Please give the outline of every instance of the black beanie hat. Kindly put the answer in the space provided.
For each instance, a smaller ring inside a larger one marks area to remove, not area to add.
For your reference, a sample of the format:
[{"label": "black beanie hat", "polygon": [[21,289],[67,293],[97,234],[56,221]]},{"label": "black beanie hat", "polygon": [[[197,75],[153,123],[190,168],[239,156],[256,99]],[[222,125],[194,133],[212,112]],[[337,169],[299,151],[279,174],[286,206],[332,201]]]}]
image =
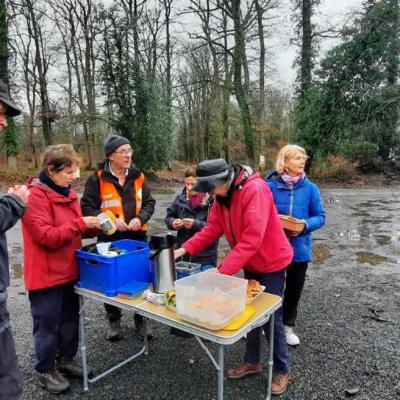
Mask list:
[{"label": "black beanie hat", "polygon": [[113,134],[112,133],[106,140],[104,144],[104,149],[106,157],[110,156],[117,148],[121,146],[126,144],[130,144],[129,140],[125,137]]}]

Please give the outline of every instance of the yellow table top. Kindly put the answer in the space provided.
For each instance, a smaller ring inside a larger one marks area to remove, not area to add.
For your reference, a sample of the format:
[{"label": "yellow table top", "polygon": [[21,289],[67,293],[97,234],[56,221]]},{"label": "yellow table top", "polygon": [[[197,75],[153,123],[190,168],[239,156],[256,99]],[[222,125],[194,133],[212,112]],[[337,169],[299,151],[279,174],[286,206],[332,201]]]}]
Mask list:
[{"label": "yellow table top", "polygon": [[81,288],[75,288],[76,292],[84,297],[108,303],[121,308],[135,310],[141,312],[148,317],[168,324],[168,322],[178,326],[188,328],[195,334],[205,337],[209,337],[224,339],[232,338],[240,334],[241,332],[248,331],[250,326],[256,324],[258,320],[262,320],[264,317],[269,316],[279,308],[282,301],[281,297],[271,294],[263,293],[259,296],[251,303],[256,310],[253,316],[244,324],[238,329],[234,331],[216,330],[210,330],[183,320],[174,312],[168,309],[164,306],[158,306],[145,300],[141,297],[137,297],[130,299],[125,299],[118,297],[110,297],[106,296],[101,293],[87,289]]},{"label": "yellow table top", "polygon": [[278,296],[265,293],[262,293],[258,298],[254,300],[252,304],[256,310],[253,316],[238,329],[234,331],[216,330],[212,330],[193,324],[182,319],[174,312],[168,309],[164,306],[158,306],[149,302],[145,302],[138,305],[138,310],[146,311],[152,314],[166,318],[166,319],[178,322],[183,325],[198,329],[211,335],[222,337],[230,337],[234,335],[239,331],[244,329],[249,326],[250,326],[262,316],[272,314],[280,306],[282,299]]}]

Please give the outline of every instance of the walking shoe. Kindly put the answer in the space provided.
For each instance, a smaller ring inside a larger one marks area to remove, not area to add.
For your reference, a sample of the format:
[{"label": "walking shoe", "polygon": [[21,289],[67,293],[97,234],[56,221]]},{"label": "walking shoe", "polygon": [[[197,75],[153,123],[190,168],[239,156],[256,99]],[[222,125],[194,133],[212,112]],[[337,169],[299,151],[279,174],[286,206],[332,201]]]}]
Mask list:
[{"label": "walking shoe", "polygon": [[[137,334],[138,334],[143,341],[144,338],[144,322],[139,320],[135,320],[135,325]],[[151,328],[150,329],[148,322],[147,324],[147,340],[149,341],[153,339],[153,334]]]},{"label": "walking shoe", "polygon": [[44,373],[39,373],[39,384],[49,392],[54,394],[58,394],[63,392],[67,390],[70,386],[69,381],[64,377],[63,377],[61,373],[55,369],[55,370]]},{"label": "walking shoe", "polygon": [[286,339],[287,344],[291,346],[296,346],[300,344],[300,341],[298,337],[293,331],[293,327],[287,326],[285,325],[284,327]]},{"label": "walking shoe", "polygon": [[62,360],[58,361],[57,366],[58,371],[64,374],[70,375],[71,376],[81,378],[83,377],[83,368],[81,362],[74,358],[70,360]]},{"label": "walking shoe", "polygon": [[115,342],[121,340],[123,336],[122,337],[121,321],[119,320],[115,320],[117,321],[109,321],[109,325],[107,339],[112,342]]},{"label": "walking shoe", "polygon": [[248,375],[261,373],[262,369],[262,365],[263,364],[259,363],[254,364],[245,362],[240,364],[236,367],[232,368],[227,371],[227,377],[229,378],[236,379],[241,378]]},{"label": "walking shoe", "polygon": [[272,395],[280,395],[284,393],[290,380],[290,373],[282,374],[284,373],[275,373],[273,377],[271,391]]}]

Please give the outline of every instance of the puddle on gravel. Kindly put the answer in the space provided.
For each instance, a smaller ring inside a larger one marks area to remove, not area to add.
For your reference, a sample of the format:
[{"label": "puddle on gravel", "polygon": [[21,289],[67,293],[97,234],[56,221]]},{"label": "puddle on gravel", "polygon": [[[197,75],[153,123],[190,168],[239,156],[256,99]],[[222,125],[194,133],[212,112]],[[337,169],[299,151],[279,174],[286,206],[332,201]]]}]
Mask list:
[{"label": "puddle on gravel", "polygon": [[392,242],[392,238],[390,236],[384,235],[375,235],[375,239],[378,245],[382,246],[390,244]]},{"label": "puddle on gravel", "polygon": [[364,211],[358,211],[356,212],[351,214],[351,216],[356,217],[370,217],[370,214],[368,212]]},{"label": "puddle on gravel", "polygon": [[314,244],[313,249],[313,262],[316,263],[322,263],[331,256],[330,251],[330,249],[327,245],[323,244]]},{"label": "puddle on gravel", "polygon": [[21,263],[17,263],[19,264],[15,264],[11,265],[12,277],[12,278],[16,279],[17,278],[21,278],[23,274],[23,268]]},{"label": "puddle on gravel", "polygon": [[376,266],[386,262],[390,261],[389,258],[372,253],[368,252],[358,252],[357,255],[357,262],[360,263],[368,263],[368,264]]},{"label": "puddle on gravel", "polygon": [[332,204],[337,203],[335,204],[339,203],[342,203],[343,201],[343,200],[334,195],[332,195],[328,197],[328,203]]},{"label": "puddle on gravel", "polygon": [[372,207],[376,207],[380,205],[375,201],[367,201],[365,202],[359,203],[357,206],[358,208],[363,207],[368,207],[366,208]]}]

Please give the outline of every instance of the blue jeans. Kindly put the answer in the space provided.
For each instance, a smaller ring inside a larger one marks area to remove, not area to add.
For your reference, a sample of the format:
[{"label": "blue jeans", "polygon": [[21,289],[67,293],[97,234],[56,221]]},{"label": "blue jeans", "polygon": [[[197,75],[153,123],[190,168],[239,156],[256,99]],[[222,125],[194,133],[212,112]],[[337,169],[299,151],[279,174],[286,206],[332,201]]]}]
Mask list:
[{"label": "blue jeans", "polygon": [[[274,371],[282,373],[288,373],[291,369],[291,365],[282,319],[282,306],[275,312],[274,329],[274,346],[273,353]],[[277,295],[282,297],[284,289],[285,279],[285,268],[283,270],[271,273],[262,274],[258,274],[246,271],[244,275],[246,279],[255,279],[262,285],[266,287],[264,292]],[[245,362],[256,364],[260,362],[261,330],[260,327],[251,331],[247,336],[246,345]],[[269,337],[269,328],[270,320],[263,327],[267,340]]]}]

